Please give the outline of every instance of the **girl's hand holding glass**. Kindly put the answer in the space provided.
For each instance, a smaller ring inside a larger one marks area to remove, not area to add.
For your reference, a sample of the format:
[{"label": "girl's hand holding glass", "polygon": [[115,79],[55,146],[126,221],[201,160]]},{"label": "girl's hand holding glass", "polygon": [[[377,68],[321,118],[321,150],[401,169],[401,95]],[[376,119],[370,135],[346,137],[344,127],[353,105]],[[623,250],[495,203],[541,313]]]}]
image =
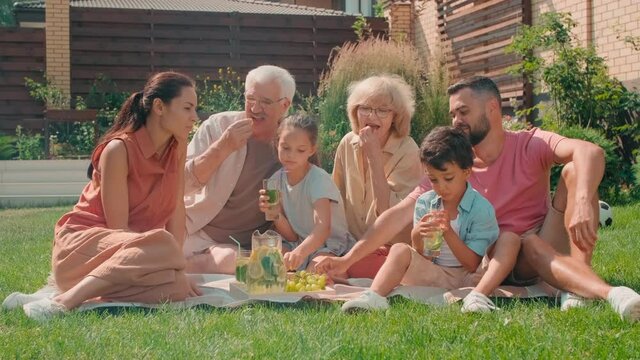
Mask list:
[{"label": "girl's hand holding glass", "polygon": [[268,194],[266,189],[259,189],[259,208],[263,213],[271,215],[274,219],[267,219],[270,220],[276,220],[282,212],[281,206],[281,202],[275,203],[277,204],[272,204],[270,200],[272,200]]}]

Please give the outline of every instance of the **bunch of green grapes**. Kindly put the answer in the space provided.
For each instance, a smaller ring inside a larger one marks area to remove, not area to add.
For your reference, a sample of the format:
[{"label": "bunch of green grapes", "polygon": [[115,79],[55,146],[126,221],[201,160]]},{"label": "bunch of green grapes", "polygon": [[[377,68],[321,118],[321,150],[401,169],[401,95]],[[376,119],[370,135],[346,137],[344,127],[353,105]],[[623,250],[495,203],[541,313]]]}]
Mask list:
[{"label": "bunch of green grapes", "polygon": [[286,288],[285,287],[286,292],[298,292],[317,291],[325,289],[327,277],[326,274],[314,274],[303,270],[292,275],[287,281]]}]

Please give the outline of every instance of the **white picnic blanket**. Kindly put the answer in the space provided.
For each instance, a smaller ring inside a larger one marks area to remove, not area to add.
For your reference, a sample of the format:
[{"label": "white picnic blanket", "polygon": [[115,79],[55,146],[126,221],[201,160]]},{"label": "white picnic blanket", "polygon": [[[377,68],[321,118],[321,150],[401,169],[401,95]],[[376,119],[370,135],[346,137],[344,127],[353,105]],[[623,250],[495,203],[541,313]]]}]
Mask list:
[{"label": "white picnic blanket", "polygon": [[[157,308],[161,307],[182,308],[205,305],[221,308],[233,308],[252,303],[259,302],[294,303],[307,299],[313,299],[327,301],[345,301],[358,296],[371,285],[372,279],[348,279],[348,284],[336,284],[327,291],[300,294],[294,293],[254,295],[250,297],[230,290],[230,284],[235,281],[234,275],[213,274],[190,274],[202,291],[203,295],[176,302],[165,304],[150,304],[130,302],[119,302],[87,301],[76,310],[83,311],[102,308],[125,307]],[[400,296],[421,303],[435,305],[446,305],[458,301],[468,294],[472,288],[465,288],[450,290],[440,288],[420,286],[399,286],[390,293],[387,297]],[[528,298],[541,297],[557,297],[558,295],[554,289],[544,284],[527,287],[499,287],[492,296],[511,298],[510,297]],[[54,297],[56,290],[53,286],[48,285],[33,294],[36,298]]]}]

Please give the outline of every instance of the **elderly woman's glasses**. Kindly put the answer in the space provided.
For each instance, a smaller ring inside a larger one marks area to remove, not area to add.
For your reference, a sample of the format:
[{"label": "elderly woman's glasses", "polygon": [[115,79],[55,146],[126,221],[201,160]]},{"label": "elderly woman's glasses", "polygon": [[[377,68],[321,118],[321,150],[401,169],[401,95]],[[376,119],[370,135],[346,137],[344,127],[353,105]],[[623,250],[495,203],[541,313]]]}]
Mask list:
[{"label": "elderly woman's glasses", "polygon": [[271,106],[280,101],[286,98],[287,97],[282,97],[276,100],[272,100],[267,98],[261,98],[259,99],[252,96],[249,96],[245,95],[245,100],[248,105],[253,106],[257,103],[262,107],[267,107]]},{"label": "elderly woman's glasses", "polygon": [[385,109],[379,108],[375,109],[367,106],[358,106],[358,107],[357,111],[359,115],[367,117],[371,116],[372,113],[375,113],[378,118],[385,118],[391,115],[393,111],[390,109]]}]

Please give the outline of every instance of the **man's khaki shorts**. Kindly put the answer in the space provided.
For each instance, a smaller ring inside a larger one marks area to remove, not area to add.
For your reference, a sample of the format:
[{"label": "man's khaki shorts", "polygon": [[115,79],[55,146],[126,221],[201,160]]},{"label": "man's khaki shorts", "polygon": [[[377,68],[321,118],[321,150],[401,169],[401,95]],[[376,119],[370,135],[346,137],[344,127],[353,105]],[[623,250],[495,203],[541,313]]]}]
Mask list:
[{"label": "man's khaki shorts", "polygon": [[[527,231],[521,235],[521,239],[531,234],[536,234],[542,239],[547,242],[557,251],[561,254],[566,255],[570,255],[570,240],[564,224],[564,213],[559,211],[552,206],[550,206],[546,216],[541,224]],[[540,278],[523,279],[518,277],[512,270],[503,282],[503,285],[520,286],[529,286],[538,282]],[[485,255],[478,272],[485,273],[489,262],[489,257]]]}]

